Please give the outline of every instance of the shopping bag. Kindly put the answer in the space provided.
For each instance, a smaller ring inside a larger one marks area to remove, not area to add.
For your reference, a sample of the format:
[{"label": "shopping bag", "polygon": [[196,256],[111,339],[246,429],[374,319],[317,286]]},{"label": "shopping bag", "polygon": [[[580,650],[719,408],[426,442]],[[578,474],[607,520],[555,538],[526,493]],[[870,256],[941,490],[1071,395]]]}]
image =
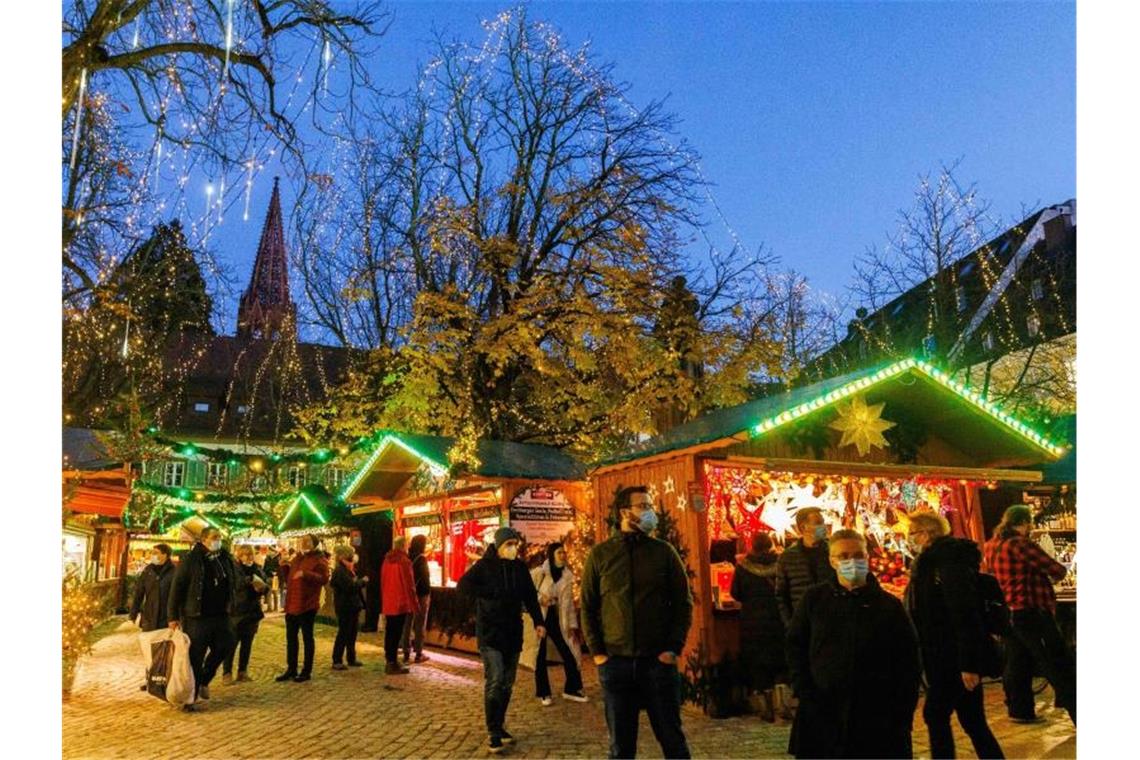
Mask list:
[{"label": "shopping bag", "polygon": [[168,637],[151,643],[151,650],[150,665],[147,669],[147,692],[151,695],[166,701],[167,687],[173,667],[175,652],[175,643]]},{"label": "shopping bag", "polygon": [[170,632],[173,645],[172,664],[165,691],[166,700],[173,705],[180,706],[191,704],[195,701],[195,681],[189,654],[190,640],[188,636],[180,630]]}]

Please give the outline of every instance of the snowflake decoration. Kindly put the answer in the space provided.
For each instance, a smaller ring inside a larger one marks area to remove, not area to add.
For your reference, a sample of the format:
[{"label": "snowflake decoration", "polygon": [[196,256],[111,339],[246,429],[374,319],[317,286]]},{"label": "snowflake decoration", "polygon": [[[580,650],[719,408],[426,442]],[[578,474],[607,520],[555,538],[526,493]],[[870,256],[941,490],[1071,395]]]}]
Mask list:
[{"label": "snowflake decoration", "polygon": [[664,493],[668,495],[669,494],[673,494],[675,491],[675,483],[673,477],[670,475],[664,482]]},{"label": "snowflake decoration", "polygon": [[896,423],[882,419],[881,414],[885,405],[881,403],[868,406],[862,397],[855,396],[848,405],[838,407],[838,418],[828,426],[843,433],[839,446],[855,445],[860,455],[864,456],[870,452],[872,448],[884,448],[889,444],[881,433],[895,426]]}]

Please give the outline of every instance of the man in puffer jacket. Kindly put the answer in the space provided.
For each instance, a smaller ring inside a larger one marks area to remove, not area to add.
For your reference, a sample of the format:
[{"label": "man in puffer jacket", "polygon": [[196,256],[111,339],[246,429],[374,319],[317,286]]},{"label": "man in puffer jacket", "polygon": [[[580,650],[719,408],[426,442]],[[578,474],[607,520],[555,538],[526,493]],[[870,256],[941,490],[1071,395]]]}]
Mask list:
[{"label": "man in puffer jacket", "polygon": [[796,607],[808,588],[816,584],[829,580],[834,574],[829,561],[829,548],[827,538],[827,530],[820,509],[813,507],[799,509],[795,515],[796,528],[801,538],[786,548],[777,561],[776,590],[781,616],[785,627],[790,623]]},{"label": "man in puffer jacket", "polygon": [[1003,753],[986,720],[981,675],[1000,670],[1000,656],[985,629],[978,591],[978,573],[982,553],[974,541],[950,536],[950,526],[943,516],[930,511],[912,514],[909,524],[909,540],[917,552],[906,594],[906,607],[917,630],[928,687],[922,715],[928,727],[932,757],[939,758],[956,756],[950,718],[955,711],[963,729],[969,737],[979,758],[1003,758]]},{"label": "man in puffer jacket", "polygon": [[504,727],[523,642],[522,611],[524,607],[531,618],[540,639],[545,635],[536,590],[524,561],[517,556],[523,537],[511,527],[501,527],[494,533],[494,542],[483,555],[459,580],[458,591],[476,599],[476,632],[479,650],[484,666],[484,704],[486,724],[489,734],[489,752],[497,754],[515,739]]},{"label": "man in puffer jacket", "polygon": [[591,549],[583,570],[581,597],[584,635],[597,667],[604,694],[611,758],[635,757],[639,712],[643,706],[648,713],[654,733],[666,758],[686,758],[691,756],[680,722],[680,676],[676,664],[686,640],[692,617],[692,601],[685,567],[673,546],[650,535],[657,526],[657,516],[644,485],[620,490],[613,506],[621,518],[621,532]]}]

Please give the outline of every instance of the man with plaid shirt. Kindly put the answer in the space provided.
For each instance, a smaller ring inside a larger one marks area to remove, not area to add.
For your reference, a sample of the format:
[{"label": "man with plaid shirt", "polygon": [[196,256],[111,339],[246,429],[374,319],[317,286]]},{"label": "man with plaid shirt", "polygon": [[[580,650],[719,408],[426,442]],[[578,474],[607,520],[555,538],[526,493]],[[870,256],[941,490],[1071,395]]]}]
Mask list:
[{"label": "man with plaid shirt", "polygon": [[993,537],[985,546],[985,566],[998,580],[1012,614],[1012,634],[1006,637],[1006,665],[1003,681],[1010,718],[1019,723],[1037,722],[1032,689],[1032,680],[1035,669],[1045,676],[1054,689],[1057,705],[1065,708],[1076,724],[1076,677],[1073,653],[1063,639],[1055,619],[1056,599],[1053,585],[1066,576],[1067,568],[1052,558],[1029,538],[1033,523],[1031,511],[1026,505],[1013,505],[1007,509]]}]

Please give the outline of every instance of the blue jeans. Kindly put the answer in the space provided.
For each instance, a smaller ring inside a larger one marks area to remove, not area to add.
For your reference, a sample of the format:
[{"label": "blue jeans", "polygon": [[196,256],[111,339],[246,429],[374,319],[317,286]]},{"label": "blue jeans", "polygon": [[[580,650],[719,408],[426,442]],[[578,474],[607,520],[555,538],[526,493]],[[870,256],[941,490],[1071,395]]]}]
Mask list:
[{"label": "blue jeans", "polygon": [[665,758],[690,758],[691,754],[682,730],[680,710],[680,674],[675,666],[662,663],[655,657],[610,657],[598,668],[604,695],[606,719],[610,737],[609,758],[632,758],[636,756],[639,715],[640,708],[645,709],[655,736],[660,745]]},{"label": "blue jeans", "polygon": [[505,718],[516,676],[520,652],[504,652],[495,648],[481,646],[479,650],[484,668],[484,706],[487,731],[493,737],[501,737]]}]

